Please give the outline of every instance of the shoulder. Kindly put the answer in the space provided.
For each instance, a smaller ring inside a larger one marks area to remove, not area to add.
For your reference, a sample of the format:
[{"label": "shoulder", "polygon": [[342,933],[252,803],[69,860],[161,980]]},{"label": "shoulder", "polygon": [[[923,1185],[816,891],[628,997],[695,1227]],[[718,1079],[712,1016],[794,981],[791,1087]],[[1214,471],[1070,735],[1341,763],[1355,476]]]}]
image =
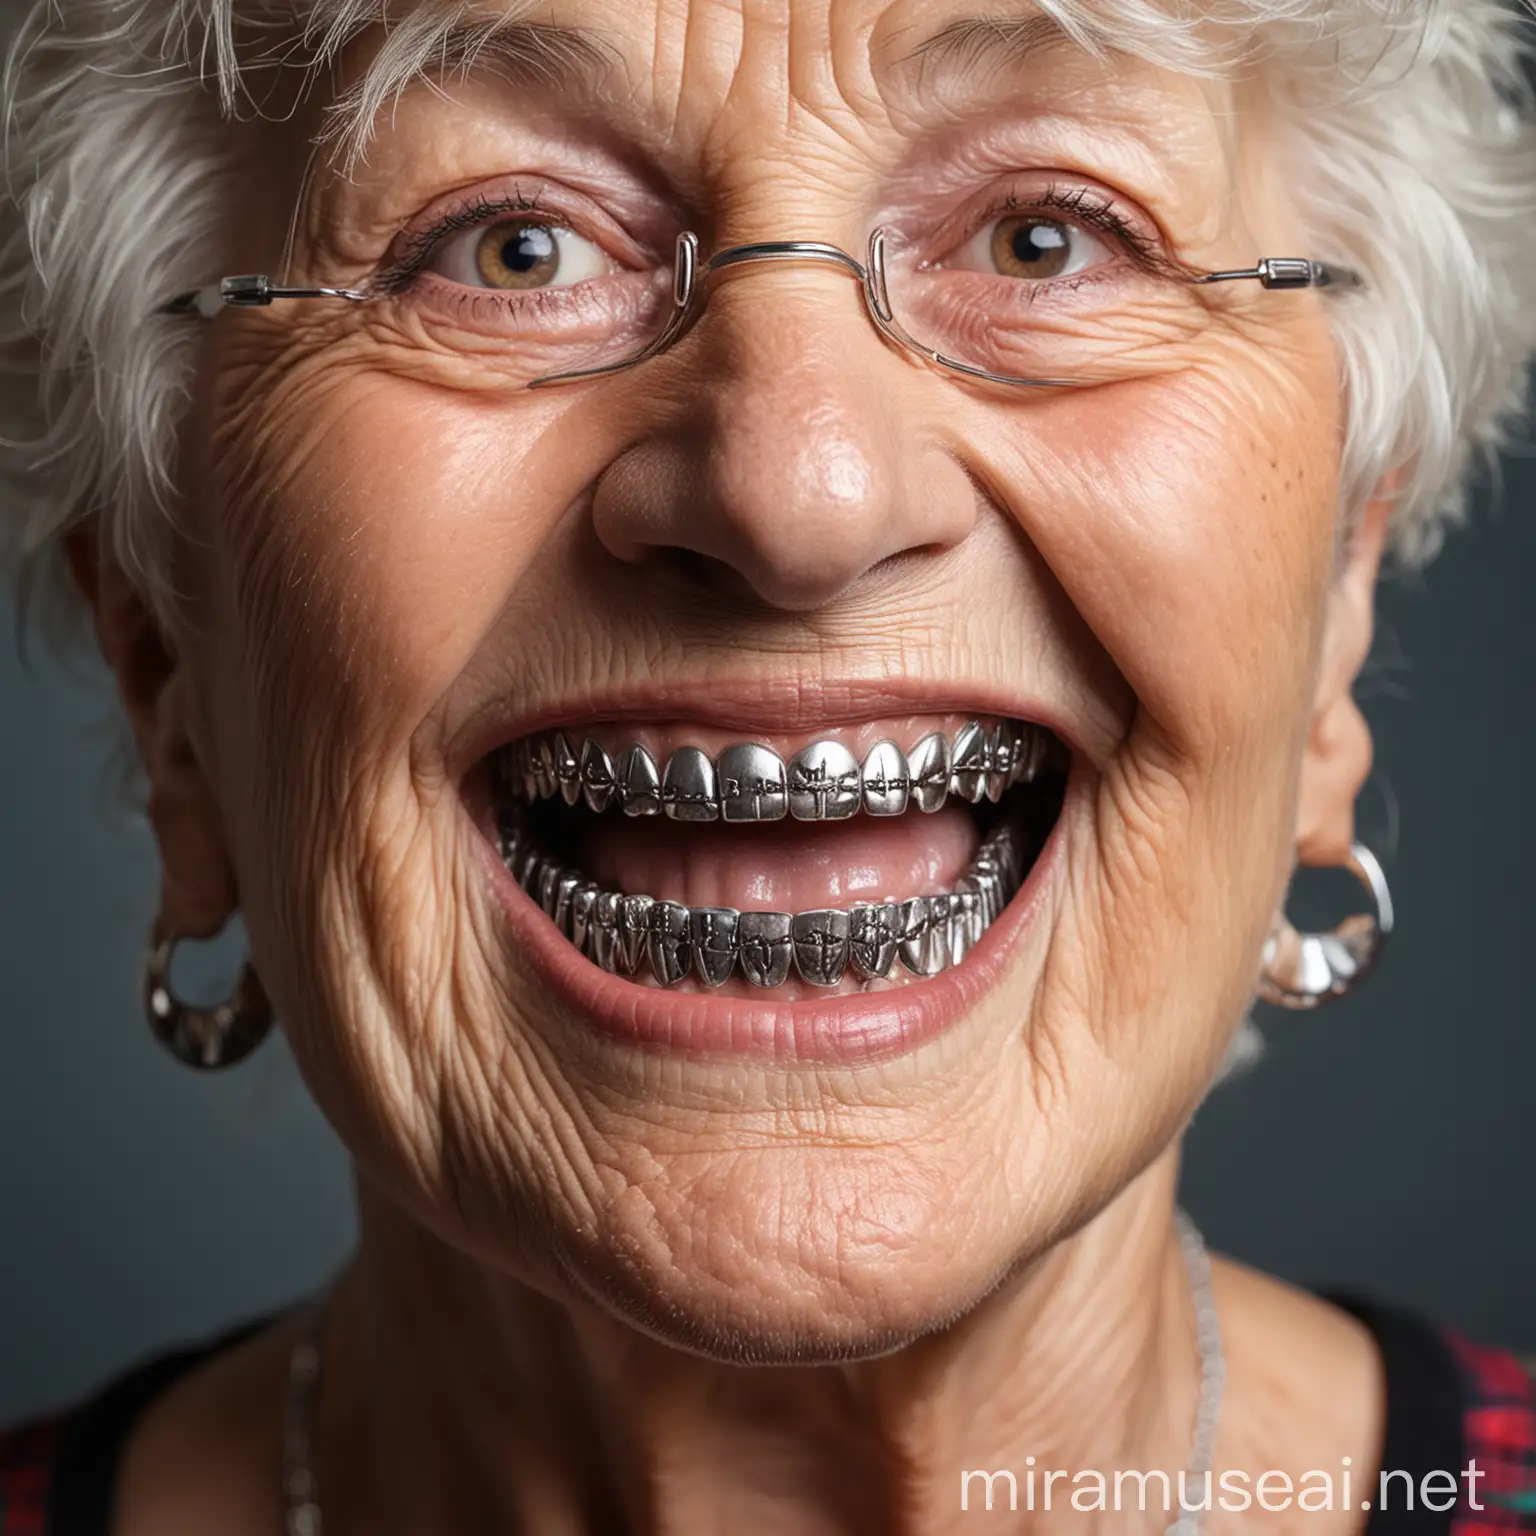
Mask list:
[{"label": "shoulder", "polygon": [[1536,1532],[1536,1386],[1531,1363],[1503,1350],[1475,1343],[1449,1329],[1441,1332],[1455,1366],[1461,1389],[1461,1416],[1465,1464],[1478,1472],[1480,1510],[1465,1508],[1456,1526],[1456,1536],[1510,1536],[1516,1532]]},{"label": "shoulder", "polygon": [[[85,1401],[57,1415],[0,1430],[0,1536],[107,1536],[108,1530],[169,1532],[219,1530],[222,1536],[238,1536],[246,1527],[228,1519],[182,1518],[181,1505],[207,1499],[210,1484],[224,1491],[231,1482],[232,1447],[257,1442],[262,1466],[280,1456],[276,1426],[286,1359],[284,1340],[292,1328],[263,1321],[238,1328],[209,1343],[157,1355],[127,1369]],[[241,1433],[243,1417],[271,1427],[267,1437]]]},{"label": "shoulder", "polygon": [[1403,1475],[1419,1489],[1427,1507],[1429,1481],[1447,1495],[1447,1477],[1460,1485],[1446,1529],[1450,1536],[1536,1536],[1536,1383],[1519,1357],[1509,1351],[1470,1340],[1458,1331],[1371,1298],[1333,1297],[1369,1326],[1382,1356],[1386,1391],[1386,1433],[1381,1464],[1384,1474]]},{"label": "shoulder", "polygon": [[[1383,1491],[1391,1478],[1391,1503],[1374,1511],[1363,1536],[1536,1536],[1536,1387],[1526,1363],[1506,1350],[1478,1343],[1415,1312],[1354,1291],[1309,1292],[1223,1261],[1216,1270],[1218,1308],[1228,1342],[1229,1382],[1240,1383],[1271,1404],[1284,1403],[1290,1453],[1308,1466],[1323,1466],[1347,1449],[1356,1468],[1375,1467],[1371,1480]],[[1448,1476],[1459,1484],[1453,1507],[1428,1503],[1431,1494],[1443,1500]],[[1411,1483],[1417,1507],[1399,1508]],[[1283,1465],[1266,1458],[1256,1465]]]},{"label": "shoulder", "polygon": [[54,1417],[0,1430],[0,1536],[45,1536],[47,1506],[53,1483],[59,1448],[68,1420],[64,1417]]}]

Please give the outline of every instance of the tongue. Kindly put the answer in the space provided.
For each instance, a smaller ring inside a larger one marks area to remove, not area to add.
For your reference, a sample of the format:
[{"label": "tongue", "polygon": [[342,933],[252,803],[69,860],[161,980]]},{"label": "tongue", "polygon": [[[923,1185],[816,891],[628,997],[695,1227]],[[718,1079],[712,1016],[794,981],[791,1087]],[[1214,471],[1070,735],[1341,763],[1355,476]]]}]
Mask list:
[{"label": "tongue", "polygon": [[859,816],[843,822],[687,823],[658,818],[616,820],[608,817],[591,819],[577,852],[579,864],[599,886],[697,906],[728,906],[743,910],[803,911],[883,900],[899,900],[953,889],[976,850],[980,836],[970,811],[953,804],[932,815],[910,812],[894,819]]}]

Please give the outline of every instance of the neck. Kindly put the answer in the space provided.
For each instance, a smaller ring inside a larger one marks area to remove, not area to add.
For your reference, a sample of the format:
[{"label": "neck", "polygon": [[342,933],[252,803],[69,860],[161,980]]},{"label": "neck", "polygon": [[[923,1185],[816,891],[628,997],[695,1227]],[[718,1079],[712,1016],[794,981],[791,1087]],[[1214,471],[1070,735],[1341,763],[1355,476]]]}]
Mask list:
[{"label": "neck", "polygon": [[[1188,1461],[1200,1382],[1189,1281],[1171,1218],[1177,1157],[1170,1152],[1083,1229],[1062,1241],[961,1320],[890,1356],[853,1364],[754,1368],[688,1356],[585,1304],[554,1300],[452,1250],[365,1188],[359,1257],[336,1291],[328,1332],[320,1432],[320,1486],[330,1529],[367,1529],[383,1536],[489,1530],[654,1533],[736,1528],[926,1536],[960,1527],[963,1471],[1011,1469],[1020,1487],[1019,1529],[1083,1528],[1087,1516],[1071,1509],[1071,1481],[1056,1485],[1052,1512],[1024,1510],[1028,1471],[1162,1467],[1173,1480]],[[979,1478],[969,1486],[973,1503],[986,1497]]]}]

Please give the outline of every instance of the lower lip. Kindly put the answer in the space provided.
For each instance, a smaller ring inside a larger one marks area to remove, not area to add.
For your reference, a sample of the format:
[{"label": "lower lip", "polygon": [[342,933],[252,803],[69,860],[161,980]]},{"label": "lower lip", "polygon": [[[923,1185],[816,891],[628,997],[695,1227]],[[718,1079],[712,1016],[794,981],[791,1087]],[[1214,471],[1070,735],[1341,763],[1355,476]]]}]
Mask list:
[{"label": "lower lip", "polygon": [[483,836],[478,838],[491,866],[493,887],[502,904],[515,941],[553,991],[598,1032],[623,1043],[679,1052],[846,1066],[867,1064],[917,1050],[957,1023],[1003,978],[1012,948],[1035,916],[1064,839],[1063,829],[1076,798],[1078,774],[1074,773],[1056,824],[1017,895],[957,968],[883,992],[776,1003],[701,993],[679,993],[636,983],[605,971],[580,954],[516,882]]}]

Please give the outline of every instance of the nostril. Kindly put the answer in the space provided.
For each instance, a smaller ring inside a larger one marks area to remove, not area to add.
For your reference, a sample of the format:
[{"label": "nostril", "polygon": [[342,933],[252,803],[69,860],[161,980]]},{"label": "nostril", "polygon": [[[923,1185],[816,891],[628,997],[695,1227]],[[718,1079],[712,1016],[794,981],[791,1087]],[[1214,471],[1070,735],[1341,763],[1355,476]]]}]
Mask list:
[{"label": "nostril", "polygon": [[685,583],[694,587],[731,598],[748,601],[755,605],[760,601],[759,595],[742,573],[725,560],[698,550],[675,546],[656,552],[657,558],[666,560]]},{"label": "nostril", "polygon": [[685,605],[692,621],[738,623],[767,618],[792,610],[795,605],[788,605],[763,592],[733,562],[683,545],[654,545],[639,551],[631,562],[644,570],[647,592],[652,600],[663,600]]},{"label": "nostril", "polygon": [[[669,582],[680,596],[697,604],[707,599],[738,620],[776,614],[813,612],[833,601],[850,585],[831,539],[810,547],[786,528],[784,549],[774,549],[772,539],[732,539],[730,551],[717,555],[682,544],[654,545],[637,553],[634,563],[643,564],[651,578]],[[877,569],[900,556],[892,556],[875,564]]]}]

